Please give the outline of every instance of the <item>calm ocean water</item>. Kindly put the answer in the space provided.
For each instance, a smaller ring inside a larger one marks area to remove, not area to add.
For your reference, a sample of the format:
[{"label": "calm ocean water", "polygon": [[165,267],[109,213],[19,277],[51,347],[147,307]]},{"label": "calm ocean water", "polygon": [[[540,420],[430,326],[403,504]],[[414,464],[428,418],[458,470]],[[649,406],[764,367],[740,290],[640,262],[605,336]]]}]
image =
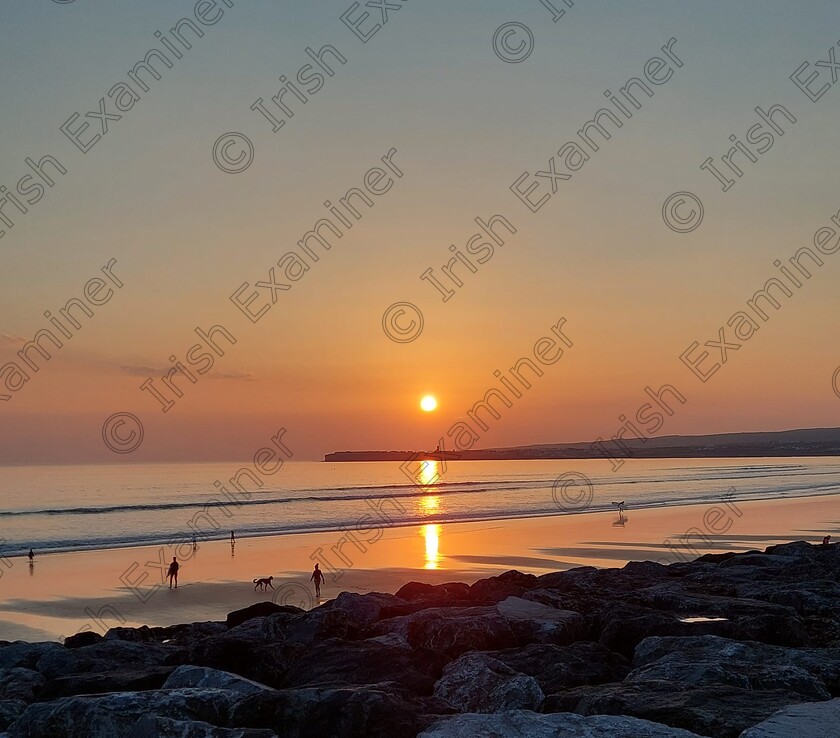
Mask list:
[{"label": "calm ocean water", "polygon": [[[561,460],[448,462],[442,477],[434,484],[413,486],[394,462],[332,464],[313,462],[289,462],[273,476],[263,477],[264,485],[237,508],[229,503],[226,512],[212,502],[221,499],[213,483],[220,479],[225,485],[240,467],[235,463],[95,465],[83,466],[0,466],[0,536],[3,556],[19,555],[32,547],[39,551],[79,550],[191,540],[194,528],[212,538],[225,538],[233,528],[238,538],[283,533],[324,531],[352,527],[376,505],[383,507],[397,525],[497,519],[563,513],[555,501],[552,486],[558,475],[574,471],[586,475],[593,483],[593,496],[585,511],[613,510],[612,501],[624,500],[629,508],[714,502],[732,487],[738,500],[833,494],[840,492],[840,458],[782,458],[770,459],[635,460],[627,463],[615,474],[603,460]],[[425,480],[433,479],[442,470],[433,463],[426,469]]]}]

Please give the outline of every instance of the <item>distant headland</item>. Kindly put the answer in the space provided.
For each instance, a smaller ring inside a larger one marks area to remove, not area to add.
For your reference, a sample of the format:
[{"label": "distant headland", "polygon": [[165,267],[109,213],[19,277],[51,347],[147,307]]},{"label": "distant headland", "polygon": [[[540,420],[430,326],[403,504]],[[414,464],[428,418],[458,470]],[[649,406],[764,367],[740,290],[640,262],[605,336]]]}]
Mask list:
[{"label": "distant headland", "polygon": [[436,460],[499,460],[621,458],[682,458],[840,456],[840,428],[817,428],[767,432],[728,433],[707,435],[675,435],[644,439],[632,438],[573,443],[545,444],[500,448],[459,450],[438,448],[433,451],[382,450],[376,451],[342,451],[325,454],[325,462]]}]

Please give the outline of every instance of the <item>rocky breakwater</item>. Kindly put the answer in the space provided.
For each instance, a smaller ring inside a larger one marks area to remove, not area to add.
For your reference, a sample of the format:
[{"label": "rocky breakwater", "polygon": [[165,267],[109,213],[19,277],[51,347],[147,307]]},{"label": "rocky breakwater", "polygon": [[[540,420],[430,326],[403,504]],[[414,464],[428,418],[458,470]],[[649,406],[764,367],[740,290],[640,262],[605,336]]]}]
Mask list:
[{"label": "rocky breakwater", "polygon": [[580,568],[539,577],[514,571],[471,584],[407,584],[395,594],[343,594],[310,612],[264,602],[230,614],[226,621],[81,634],[60,643],[0,643],[0,738],[313,738],[476,738],[487,737],[642,738],[747,738],[840,736],[840,547],[797,542],[741,554],[708,555],[688,564],[631,563],[621,569]]}]

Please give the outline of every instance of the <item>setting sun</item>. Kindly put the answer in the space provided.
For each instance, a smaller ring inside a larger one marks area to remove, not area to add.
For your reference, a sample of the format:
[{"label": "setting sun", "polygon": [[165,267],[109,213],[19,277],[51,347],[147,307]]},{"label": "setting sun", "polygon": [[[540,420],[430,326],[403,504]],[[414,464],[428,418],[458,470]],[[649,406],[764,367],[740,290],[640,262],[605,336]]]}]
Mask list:
[{"label": "setting sun", "polygon": [[426,395],[421,399],[420,404],[421,409],[426,412],[430,412],[435,410],[437,406],[437,401],[435,397],[431,395]]}]

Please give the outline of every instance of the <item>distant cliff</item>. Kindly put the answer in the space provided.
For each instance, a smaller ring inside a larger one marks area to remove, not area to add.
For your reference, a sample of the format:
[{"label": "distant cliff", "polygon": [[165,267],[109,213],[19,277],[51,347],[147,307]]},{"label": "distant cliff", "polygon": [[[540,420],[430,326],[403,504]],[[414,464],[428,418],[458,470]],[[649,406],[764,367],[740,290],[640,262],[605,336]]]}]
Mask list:
[{"label": "distant cliff", "polygon": [[[773,432],[759,432],[685,436],[674,435],[642,440],[628,438],[620,442],[607,440],[597,445],[593,442],[536,445],[504,448],[474,449],[465,451],[445,450],[445,459],[456,460],[503,460],[604,458],[605,452],[613,457],[628,458],[687,458],[821,456],[840,456],[840,428],[802,429]],[[323,459],[328,462],[376,461],[400,461],[444,458],[440,451],[344,451],[329,453]]]}]

